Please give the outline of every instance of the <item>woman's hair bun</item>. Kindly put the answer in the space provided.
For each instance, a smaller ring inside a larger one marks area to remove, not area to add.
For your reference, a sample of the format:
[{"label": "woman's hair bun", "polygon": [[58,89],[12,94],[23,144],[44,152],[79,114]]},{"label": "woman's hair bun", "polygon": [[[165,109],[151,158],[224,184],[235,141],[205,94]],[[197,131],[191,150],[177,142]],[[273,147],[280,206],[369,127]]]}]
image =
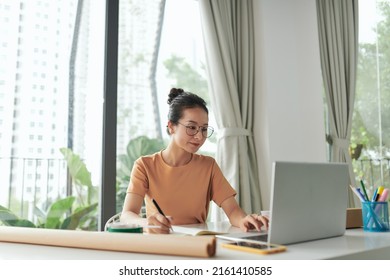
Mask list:
[{"label": "woman's hair bun", "polygon": [[172,88],[169,93],[167,103],[170,105],[175,98],[180,95],[184,92],[184,90],[180,88]]}]

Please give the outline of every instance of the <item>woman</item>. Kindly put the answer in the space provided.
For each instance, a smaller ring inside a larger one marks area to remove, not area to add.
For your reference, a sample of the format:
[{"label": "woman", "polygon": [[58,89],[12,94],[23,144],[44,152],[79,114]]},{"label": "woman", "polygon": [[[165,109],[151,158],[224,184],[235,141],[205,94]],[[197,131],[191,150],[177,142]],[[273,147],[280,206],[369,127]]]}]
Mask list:
[{"label": "woman", "polygon": [[[197,95],[174,88],[170,91],[168,101],[169,107],[167,132],[171,137],[169,145],[163,150],[155,154],[139,158],[134,164],[121,216],[121,222],[144,225],[153,225],[159,228],[156,232],[161,233],[169,233],[172,224],[190,224],[206,222],[210,201],[212,200],[223,209],[232,225],[240,228],[244,231],[251,229],[259,230],[263,225],[268,228],[268,218],[255,214],[247,215],[239,206],[235,199],[236,192],[230,185],[223,175],[218,165],[212,157],[196,154],[207,138],[212,135],[213,129],[208,126],[208,111],[205,101]],[[145,200],[147,218],[141,218],[139,214],[144,198]],[[166,216],[162,215],[151,199],[156,201]]]}]

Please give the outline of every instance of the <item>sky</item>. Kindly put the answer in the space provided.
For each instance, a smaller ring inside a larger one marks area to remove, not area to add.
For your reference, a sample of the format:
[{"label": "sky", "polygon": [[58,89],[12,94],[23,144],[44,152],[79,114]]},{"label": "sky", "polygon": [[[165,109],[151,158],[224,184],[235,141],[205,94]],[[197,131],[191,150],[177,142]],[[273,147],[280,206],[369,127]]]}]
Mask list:
[{"label": "sky", "polygon": [[375,32],[374,34],[373,30],[375,27],[375,22],[376,22],[378,18],[376,14],[376,1],[370,0],[359,0],[359,41],[362,42],[373,43],[375,40]]}]

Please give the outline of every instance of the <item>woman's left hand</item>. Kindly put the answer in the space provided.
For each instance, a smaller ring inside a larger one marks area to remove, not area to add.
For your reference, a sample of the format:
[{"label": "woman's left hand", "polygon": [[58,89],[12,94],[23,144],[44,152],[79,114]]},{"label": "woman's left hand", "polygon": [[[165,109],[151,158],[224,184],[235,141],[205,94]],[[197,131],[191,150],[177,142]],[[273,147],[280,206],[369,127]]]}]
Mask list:
[{"label": "woman's left hand", "polygon": [[246,232],[252,229],[256,229],[256,230],[260,231],[262,226],[264,226],[266,230],[267,229],[268,229],[269,220],[267,216],[264,216],[256,214],[251,214],[242,218],[239,223],[239,227],[244,231]]}]

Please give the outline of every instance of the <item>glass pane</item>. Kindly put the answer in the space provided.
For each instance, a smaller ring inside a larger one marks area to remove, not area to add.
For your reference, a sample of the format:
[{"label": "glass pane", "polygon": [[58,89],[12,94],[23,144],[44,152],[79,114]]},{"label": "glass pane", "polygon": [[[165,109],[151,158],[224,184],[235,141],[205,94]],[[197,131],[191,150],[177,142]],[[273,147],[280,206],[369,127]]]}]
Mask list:
[{"label": "glass pane", "polygon": [[[159,108],[158,104],[155,79],[155,70],[157,61],[164,10],[164,1],[158,0],[143,1],[139,0],[120,0],[119,6],[118,73],[117,132],[117,153],[118,157],[117,184],[117,212],[121,211],[132,166],[135,160],[142,154],[149,153],[160,147],[162,139],[161,133]],[[153,145],[147,146],[147,140]]]},{"label": "glass pane", "polygon": [[[206,65],[202,33],[202,29],[198,1],[194,0],[167,0],[166,5],[159,57],[159,61],[157,75],[158,93],[161,115],[161,127],[165,129],[167,122],[168,107],[167,100],[169,91],[172,87],[181,88],[201,96],[207,103],[209,110],[209,124],[216,130],[210,139],[209,137],[199,151],[199,153],[213,155],[215,154],[216,148],[217,127],[210,100],[207,82]],[[169,137],[164,129],[163,136],[168,142]]]},{"label": "glass pane", "polygon": [[[102,119],[104,20],[105,1],[46,0],[36,1],[31,0],[19,1],[5,0],[0,3],[0,95],[0,205],[19,217],[28,220],[38,227],[48,227],[59,228],[63,227],[65,218],[74,213],[79,206],[90,210],[77,225],[78,228],[95,230],[97,226],[97,211],[98,191],[100,182]],[[46,219],[49,211],[59,200],[63,200],[62,208],[57,213],[56,221],[50,224]]]},{"label": "glass pane", "polygon": [[[139,156],[156,152],[164,148],[169,140],[166,130],[168,109],[167,100],[170,89],[176,87],[201,95],[210,106],[208,94],[203,46],[198,1],[192,0],[152,0],[146,1],[138,0],[120,0],[118,83],[118,102],[117,147],[118,162],[117,179],[117,212],[121,211],[133,164]],[[201,152],[211,154],[215,152],[216,132],[212,137],[206,141]],[[216,127],[210,107],[210,125]]]},{"label": "glass pane", "polygon": [[389,185],[389,165],[390,147],[387,140],[390,138],[390,112],[389,108],[390,104],[390,87],[388,81],[388,74],[390,70],[389,58],[390,14],[390,6],[389,1],[381,1],[359,0],[359,53],[355,107],[351,140],[351,152],[354,159],[354,167],[358,179],[363,178],[372,189],[383,184]]}]

